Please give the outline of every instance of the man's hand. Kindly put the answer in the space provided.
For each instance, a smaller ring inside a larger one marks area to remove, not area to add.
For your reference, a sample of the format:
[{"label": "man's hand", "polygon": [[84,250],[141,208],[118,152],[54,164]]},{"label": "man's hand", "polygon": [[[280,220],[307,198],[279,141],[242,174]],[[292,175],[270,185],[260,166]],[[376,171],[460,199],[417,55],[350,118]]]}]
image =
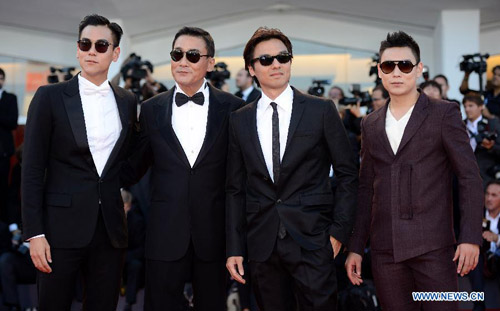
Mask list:
[{"label": "man's hand", "polygon": [[244,273],[243,262],[243,257],[241,256],[232,256],[227,259],[226,266],[233,279],[242,284],[245,284],[246,282],[243,277]]},{"label": "man's hand", "polygon": [[359,285],[364,282],[363,281],[361,277],[361,270],[362,256],[358,254],[353,252],[349,252],[345,263],[345,267],[347,272],[347,275],[349,279],[353,285]]},{"label": "man's hand", "polygon": [[462,277],[467,274],[477,266],[479,253],[479,246],[474,244],[463,243],[458,245],[453,261],[457,261],[458,260],[457,271]]},{"label": "man's hand", "polygon": [[495,146],[495,141],[493,140],[491,140],[484,138],[481,144],[481,146],[488,150],[492,148],[493,148],[494,144]]},{"label": "man's hand", "polygon": [[342,246],[342,243],[334,238],[333,236],[330,236],[330,242],[332,246],[333,252],[333,258],[336,258],[339,253]]},{"label": "man's hand", "polygon": [[42,272],[46,273],[50,273],[53,271],[49,265],[52,261],[50,249],[50,246],[48,242],[45,237],[37,237],[39,238],[34,238],[30,240],[30,255],[32,260],[35,267]]},{"label": "man's hand", "polygon": [[500,236],[490,231],[484,231],[482,235],[483,238],[489,242],[497,242]]}]

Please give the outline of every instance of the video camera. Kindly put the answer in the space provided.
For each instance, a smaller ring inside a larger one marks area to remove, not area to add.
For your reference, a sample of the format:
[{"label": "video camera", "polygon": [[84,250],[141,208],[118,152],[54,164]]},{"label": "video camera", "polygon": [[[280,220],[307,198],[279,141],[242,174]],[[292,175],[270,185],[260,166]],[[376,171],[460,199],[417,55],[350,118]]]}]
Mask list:
[{"label": "video camera", "polygon": [[134,53],[132,53],[129,57],[130,60],[124,65],[122,66],[121,73],[124,80],[131,79],[131,87],[130,89],[140,100],[142,95],[140,81],[147,76],[147,68],[152,74],[153,70],[153,65],[148,61],[143,61],[140,56],[139,56]]},{"label": "video camera", "polygon": [[358,101],[360,102],[360,106],[365,106],[369,105],[372,101],[372,99],[370,95],[367,91],[363,92],[361,91],[360,86],[359,84],[352,84],[350,89],[350,93],[352,93],[354,97],[348,98],[350,97],[345,97],[339,101],[339,105],[356,105]]},{"label": "video camera", "polygon": [[477,132],[478,132],[474,137],[474,138],[479,146],[480,145],[484,139],[491,140],[489,141],[494,141],[497,139],[498,135],[495,131],[491,132],[489,126],[489,124],[481,122],[480,121],[477,125]]},{"label": "video camera", "polygon": [[[51,73],[47,78],[49,84],[54,84],[60,82],[66,81],[70,80],[73,76],[72,71],[74,71],[76,67],[66,67],[62,68],[50,67],[50,71]],[[59,78],[60,74],[64,74],[63,79],[62,81]]]},{"label": "video camera", "polygon": [[486,72],[487,66],[486,59],[490,58],[488,53],[484,54],[477,53],[475,54],[463,55],[463,61],[459,64],[460,68],[460,71],[467,72],[475,72],[481,75],[485,72]]},{"label": "video camera", "polygon": [[308,90],[308,94],[320,97],[324,97],[323,96],[325,92],[325,88],[322,86],[331,84],[331,80],[313,80],[312,83],[313,84]]},{"label": "video camera", "polygon": [[210,80],[213,86],[219,89],[224,85],[225,81],[225,80],[230,78],[230,73],[227,69],[227,64],[223,62],[219,62],[214,65],[214,70],[210,72],[207,72],[206,77],[206,79]]}]

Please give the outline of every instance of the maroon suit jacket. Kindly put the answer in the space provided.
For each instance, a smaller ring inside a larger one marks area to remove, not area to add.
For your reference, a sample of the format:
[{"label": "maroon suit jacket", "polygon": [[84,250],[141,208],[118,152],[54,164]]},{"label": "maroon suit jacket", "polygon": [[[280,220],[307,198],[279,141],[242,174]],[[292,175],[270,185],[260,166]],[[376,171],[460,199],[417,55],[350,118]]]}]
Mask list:
[{"label": "maroon suit jacket", "polygon": [[397,154],[393,153],[385,131],[385,122],[388,105],[383,108],[368,115],[362,122],[362,144],[357,217],[349,245],[349,250],[362,255],[368,238],[370,238],[372,250],[393,250],[395,263],[456,243],[453,230],[452,179],[453,174],[457,175],[459,186],[459,201],[461,217],[459,243],[469,243],[481,245],[481,225],[484,196],[479,171],[460,113],[459,106],[455,103],[434,100],[421,93],[406,127]]}]

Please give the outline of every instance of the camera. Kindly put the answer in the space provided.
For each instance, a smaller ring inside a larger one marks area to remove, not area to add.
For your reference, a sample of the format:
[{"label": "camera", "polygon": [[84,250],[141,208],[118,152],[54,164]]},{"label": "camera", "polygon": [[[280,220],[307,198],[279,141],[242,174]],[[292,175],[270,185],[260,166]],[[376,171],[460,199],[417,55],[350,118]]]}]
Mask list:
[{"label": "camera", "polygon": [[497,139],[498,135],[495,131],[491,132],[490,129],[489,124],[484,122],[479,122],[477,126],[477,130],[478,132],[474,137],[478,145],[479,146],[485,138],[486,139],[491,141],[495,141]]},{"label": "camera", "polygon": [[230,73],[227,69],[227,64],[223,62],[219,62],[214,65],[214,70],[211,72],[207,72],[206,77],[206,79],[210,80],[213,86],[219,89],[221,89],[225,82],[225,80],[230,78]]},{"label": "camera", "polygon": [[313,84],[308,90],[308,94],[313,95],[319,97],[323,97],[325,90],[324,85],[332,84],[330,80],[313,80],[312,83]]},{"label": "camera", "polygon": [[490,58],[489,57],[489,54],[485,54],[475,53],[477,54],[473,54],[463,55],[463,61],[459,64],[460,68],[460,71],[467,72],[475,72],[481,75],[482,73],[486,72],[487,66],[486,59]]},{"label": "camera", "polygon": [[348,98],[350,97],[345,97],[339,101],[339,105],[356,105],[358,101],[360,102],[360,106],[365,106],[369,105],[372,101],[372,99],[369,93],[367,92],[362,92],[359,84],[352,84],[350,89],[351,95],[352,93],[354,97]]},{"label": "camera", "polygon": [[380,57],[379,53],[376,53],[371,59],[371,65],[369,71],[369,77],[375,75],[376,78],[375,81],[374,80],[376,86],[380,84],[381,84],[381,80],[379,76],[378,75],[378,66],[377,66],[380,61]]},{"label": "camera", "polygon": [[142,95],[140,81],[145,78],[146,78],[147,74],[147,68],[152,74],[153,70],[153,65],[148,61],[143,61],[140,56],[139,56],[134,53],[132,53],[129,57],[130,60],[122,67],[121,72],[124,80],[131,79],[131,87],[130,89],[140,100]]},{"label": "camera", "polygon": [[[47,78],[49,84],[54,84],[56,83],[70,80],[73,76],[72,71],[74,71],[76,67],[66,67],[62,68],[50,67],[50,71],[51,73]],[[63,79],[61,81],[60,79],[60,75],[63,75]]]}]

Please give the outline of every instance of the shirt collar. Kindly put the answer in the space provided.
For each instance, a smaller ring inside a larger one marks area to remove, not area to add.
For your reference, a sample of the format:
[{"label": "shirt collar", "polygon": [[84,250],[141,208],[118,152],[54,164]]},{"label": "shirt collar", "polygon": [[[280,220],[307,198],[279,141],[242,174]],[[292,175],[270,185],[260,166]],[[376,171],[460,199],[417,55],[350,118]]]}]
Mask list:
[{"label": "shirt collar", "polygon": [[109,89],[110,87],[109,81],[107,80],[105,80],[102,84],[98,86],[93,83],[87,79],[85,78],[80,74],[78,74],[78,80],[80,89],[86,88],[97,89]]},{"label": "shirt collar", "polygon": [[482,115],[474,121],[472,123],[468,118],[467,121],[467,125],[471,126],[473,128],[477,128],[478,123],[483,119],[483,116]]},{"label": "shirt collar", "polygon": [[3,88],[0,88],[0,99],[1,99],[4,91]]},{"label": "shirt collar", "polygon": [[275,100],[271,100],[264,92],[262,92],[262,96],[258,103],[258,107],[257,108],[261,110],[264,110],[269,108],[271,102],[275,102],[278,106],[288,112],[291,112],[292,109],[293,97],[294,96],[293,91],[290,85],[288,85],[285,89]]},{"label": "shirt collar", "polygon": [[[209,92],[208,83],[206,79],[204,77],[204,80],[201,86],[195,94],[199,92],[203,93],[203,94],[205,97],[205,102],[208,98]],[[186,95],[187,97],[187,95],[181,88],[176,81],[175,86],[174,99],[176,93],[180,93]]]},{"label": "shirt collar", "polygon": [[242,97],[246,99],[247,97],[248,99],[249,94],[254,90],[254,86],[253,85],[249,87],[243,91],[242,92]]},{"label": "shirt collar", "polygon": [[500,217],[500,213],[494,218],[491,216],[490,215],[488,210],[486,210],[486,218],[491,221],[496,220],[498,220]]}]

